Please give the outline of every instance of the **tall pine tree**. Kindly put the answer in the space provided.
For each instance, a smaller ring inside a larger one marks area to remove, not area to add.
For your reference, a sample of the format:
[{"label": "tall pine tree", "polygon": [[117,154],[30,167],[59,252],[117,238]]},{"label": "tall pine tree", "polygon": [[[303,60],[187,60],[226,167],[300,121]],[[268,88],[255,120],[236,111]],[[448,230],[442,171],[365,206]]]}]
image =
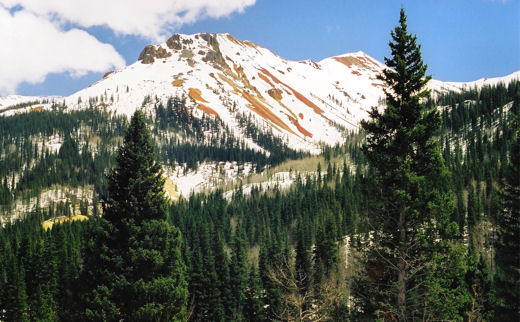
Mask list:
[{"label": "tall pine tree", "polygon": [[520,129],[520,115],[519,111],[520,101],[518,94],[512,110],[517,112],[513,116],[512,129],[513,127],[513,141],[510,150],[510,159],[505,176],[500,185],[501,189],[502,204],[503,208],[497,219],[498,229],[498,239],[496,245],[496,254],[495,258],[497,269],[495,280],[495,284],[497,296],[495,311],[497,320],[520,320]]},{"label": "tall pine tree", "polygon": [[[446,261],[449,244],[444,241],[457,230],[449,221],[452,208],[450,175],[445,166],[435,136],[440,127],[441,120],[438,111],[433,107],[428,107],[423,103],[429,96],[429,91],[423,88],[431,77],[426,75],[426,66],[422,61],[420,47],[416,41],[416,37],[408,33],[405,12],[401,9],[399,23],[391,33],[390,49],[391,57],[384,60],[389,68],[384,70],[380,78],[386,85],[386,107],[382,113],[374,106],[369,114],[372,119],[361,123],[368,135],[364,150],[370,164],[375,170],[374,186],[377,194],[373,207],[370,221],[373,231],[374,244],[370,249],[380,262],[370,264],[380,270],[373,275],[386,278],[373,282],[379,289],[376,306],[381,317],[403,321],[421,316],[432,316],[439,318],[440,302],[452,300],[451,283],[455,277],[441,275],[438,269],[443,262],[452,263],[457,261]],[[456,309],[447,312],[455,315]],[[455,316],[443,316],[449,320]]]},{"label": "tall pine tree", "polygon": [[108,194],[104,199],[104,215],[94,227],[94,236],[87,246],[86,266],[84,280],[92,280],[93,284],[86,296],[86,316],[93,320],[146,320],[162,321],[181,320],[185,318],[188,292],[185,273],[186,269],[180,252],[181,242],[180,230],[167,223],[167,205],[163,190],[164,181],[160,164],[157,160],[151,135],[145,124],[144,114],[138,110],[133,116],[117,158],[117,164],[109,178]]}]

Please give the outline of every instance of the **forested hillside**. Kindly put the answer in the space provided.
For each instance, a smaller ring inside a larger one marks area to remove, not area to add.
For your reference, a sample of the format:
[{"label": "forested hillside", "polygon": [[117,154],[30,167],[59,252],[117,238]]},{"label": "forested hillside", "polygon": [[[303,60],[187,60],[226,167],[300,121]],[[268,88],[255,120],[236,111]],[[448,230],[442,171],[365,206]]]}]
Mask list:
[{"label": "forested hillside", "polygon": [[[235,162],[259,172],[291,160],[310,161],[309,155],[291,148],[244,115],[239,119],[247,137],[241,139],[217,118],[209,116],[195,117],[184,97],[170,97],[165,104],[148,96],[129,121],[98,106],[70,111],[63,105],[55,105],[52,111],[37,111],[0,118],[0,203],[3,219],[0,234],[0,321],[182,321],[375,321],[516,321],[520,316],[520,198],[520,81],[431,96],[424,86],[429,80],[415,36],[408,33],[403,9],[398,26],[391,32],[391,58],[379,79],[387,85],[385,110],[373,108],[357,133],[350,133],[343,144],[323,148],[322,159],[314,171],[290,169],[296,180],[288,187],[262,188],[236,181],[231,192],[220,188],[174,200],[166,198],[164,171],[196,169],[202,162]],[[62,216],[70,218],[75,214],[88,215],[88,221],[56,220],[50,228],[43,221]],[[244,144],[245,138],[254,142],[254,146]]]},{"label": "forested hillside", "polygon": [[[98,196],[104,192],[106,182],[104,174],[113,167],[113,157],[121,143],[127,121],[126,117],[110,113],[101,108],[68,111],[66,107],[56,105],[53,111],[37,111],[0,118],[0,213],[2,222],[8,221],[12,215],[16,218],[33,209],[36,204],[44,206],[60,201],[69,203],[72,211],[79,212],[80,203],[86,204],[82,214],[96,212],[98,207]],[[222,162],[235,163],[241,166],[248,165],[256,172],[260,172],[268,165],[273,166],[289,158],[295,159],[309,154],[288,149],[282,140],[258,129],[254,122],[244,116],[242,122],[248,136],[260,148],[253,150],[232,135],[232,130],[226,127],[218,119],[210,117],[194,118],[193,109],[188,107],[184,97],[171,97],[165,107],[159,102],[150,103],[148,98],[142,103],[148,107],[147,122],[151,128],[161,161],[170,170],[185,171],[196,170],[200,163],[218,164]]]},{"label": "forested hillside", "polygon": [[[381,273],[372,261],[362,266],[363,250],[372,230],[367,221],[374,196],[367,193],[367,183],[372,173],[358,144],[347,144],[327,151],[328,158],[340,156],[350,161],[341,167],[328,167],[324,164],[314,175],[302,175],[295,185],[288,190],[275,189],[267,191],[253,190],[250,195],[244,195],[239,188],[230,200],[223,198],[223,191],[182,199],[168,206],[168,221],[180,229],[183,237],[182,250],[189,290],[187,309],[193,320],[236,319],[252,320],[277,319],[294,319],[320,315],[335,319],[343,319],[359,312],[364,294],[356,288],[360,277],[372,279]],[[440,106],[443,123],[439,138],[447,168],[451,171],[454,210],[453,219],[459,226],[457,239],[468,248],[460,254],[460,291],[456,299],[462,304],[458,312],[459,316],[495,320],[508,309],[515,315],[508,290],[517,287],[509,272],[517,259],[509,257],[507,247],[515,246],[501,237],[517,225],[502,220],[507,199],[519,197],[506,194],[506,187],[515,185],[513,153],[518,140],[518,128],[511,122],[519,115],[520,83],[515,83],[439,97],[429,104]],[[9,320],[56,318],[64,321],[80,316],[84,309],[84,302],[76,287],[83,270],[88,237],[86,232],[99,225],[94,216],[87,222],[62,223],[45,232],[41,224],[44,219],[71,214],[70,206],[62,203],[43,209],[37,209],[24,219],[5,225],[1,232],[1,305],[4,319]],[[112,122],[104,125],[98,116],[89,124],[97,129],[101,128],[115,136],[120,135],[127,123],[123,119],[111,118]],[[22,127],[27,135],[46,132],[41,114],[34,130],[29,125],[32,114],[17,116],[29,124]],[[73,128],[75,113],[49,115],[63,118],[63,129]],[[98,181],[107,165],[96,156],[92,169],[99,160],[98,172],[84,171]],[[83,170],[88,161],[77,157],[76,167]],[[42,160],[60,157],[60,152],[37,157]],[[33,146],[20,155],[20,160],[30,157]],[[29,181],[21,181],[19,190],[40,187],[21,184]],[[11,190],[4,188],[3,198],[12,198]],[[94,111],[85,111],[97,116],[104,114]],[[77,183],[89,182],[87,175]],[[11,136],[3,134],[5,143]],[[513,200],[512,211],[518,211]],[[74,157],[73,152],[61,156]],[[106,151],[107,160],[114,160]],[[73,151],[79,147],[70,144]]]}]

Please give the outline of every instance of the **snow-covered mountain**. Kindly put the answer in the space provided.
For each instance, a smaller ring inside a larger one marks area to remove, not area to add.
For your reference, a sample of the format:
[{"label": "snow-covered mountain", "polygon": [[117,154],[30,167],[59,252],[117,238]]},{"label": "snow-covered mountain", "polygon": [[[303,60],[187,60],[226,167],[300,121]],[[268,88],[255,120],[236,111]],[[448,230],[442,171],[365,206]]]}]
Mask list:
[{"label": "snow-covered mountain", "polygon": [[[255,148],[255,144],[244,136],[238,125],[237,116],[250,116],[260,128],[282,138],[290,148],[318,152],[320,143],[334,144],[342,141],[345,131],[357,128],[360,120],[366,117],[371,106],[376,106],[383,96],[382,83],[376,77],[386,66],[362,52],[352,53],[325,59],[319,62],[310,61],[289,61],[262,47],[248,41],[240,41],[227,34],[203,34],[190,35],[175,34],[164,44],[146,46],[135,63],[121,70],[108,73],[101,80],[82,90],[67,97],[52,99],[61,103],[64,101],[69,108],[84,108],[92,104],[130,115],[145,102],[150,106],[159,101],[165,103],[169,97],[185,95],[198,116],[206,115],[220,119],[251,147]],[[493,81],[480,80],[473,83],[446,83],[434,80],[429,85],[434,91],[441,92],[481,86]],[[9,98],[0,99],[0,111],[7,106],[4,102],[17,103],[24,100]],[[518,72],[508,78],[520,78]]]},{"label": "snow-covered mountain", "polygon": [[173,35],[165,44],[145,47],[138,61],[122,70],[111,73],[97,83],[66,98],[67,106],[87,106],[91,97],[105,96],[104,103],[121,113],[130,114],[142,104],[144,96],[151,95],[153,101],[157,98],[164,102],[168,97],[185,95],[190,98],[192,105],[202,113],[222,119],[230,128],[237,129],[236,114],[244,113],[256,120],[260,128],[272,129],[274,135],[284,138],[289,146],[296,149],[315,150],[317,143],[322,142],[333,144],[342,140],[342,130],[346,128],[353,129],[366,114],[366,110],[377,103],[382,94],[381,83],[375,77],[385,66],[361,52],[326,59],[320,62],[306,61],[287,61],[267,49],[246,41],[240,41],[227,34],[212,34],[181,35]]},{"label": "snow-covered mountain", "polygon": [[429,82],[427,86],[435,93],[440,93],[452,91],[455,92],[460,92],[464,90],[478,89],[484,86],[494,86],[500,83],[507,84],[514,80],[520,80],[520,70],[510,74],[502,77],[486,78],[482,78],[475,81],[467,82],[445,82],[433,79]]}]

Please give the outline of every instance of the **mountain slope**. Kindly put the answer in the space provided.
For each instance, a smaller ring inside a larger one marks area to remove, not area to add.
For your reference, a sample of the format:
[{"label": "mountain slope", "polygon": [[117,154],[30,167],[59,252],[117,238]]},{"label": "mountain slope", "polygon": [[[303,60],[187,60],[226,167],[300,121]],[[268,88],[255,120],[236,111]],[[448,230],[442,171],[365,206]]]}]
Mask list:
[{"label": "mountain slope", "polygon": [[314,150],[319,142],[333,144],[341,141],[343,129],[355,129],[360,119],[366,116],[366,108],[376,104],[382,92],[376,76],[384,66],[361,52],[326,59],[318,63],[311,61],[298,62],[285,60],[266,49],[246,41],[239,41],[226,34],[199,34],[195,35],[175,35],[164,44],[146,47],[140,55],[140,60],[124,69],[110,74],[95,84],[66,98],[67,106],[82,107],[89,105],[89,98],[103,96],[104,103],[121,113],[130,114],[143,103],[143,98],[149,95],[164,102],[170,96],[187,96],[199,112],[222,119],[230,128],[237,129],[237,114],[250,115],[264,130],[272,129],[274,134],[285,139],[291,148]]},{"label": "mountain slope", "polygon": [[[360,120],[367,116],[367,111],[373,106],[377,106],[383,94],[382,83],[376,77],[386,66],[362,52],[352,53],[325,59],[319,62],[310,61],[290,61],[282,58],[267,49],[250,42],[237,40],[228,34],[173,35],[165,44],[146,46],[135,63],[121,70],[108,73],[99,81],[69,97],[52,99],[74,109],[92,106],[104,107],[130,116],[137,107],[144,106],[152,110],[152,106],[158,102],[164,103],[172,96],[185,96],[196,117],[207,116],[220,119],[224,125],[232,129],[235,136],[252,149],[262,150],[246,133],[242,121],[247,118],[261,131],[281,138],[291,148],[318,154],[322,143],[330,145],[343,141],[346,131],[356,129]],[[430,85],[434,92],[456,91],[499,81],[495,80],[481,80],[471,83],[459,83],[432,81]],[[508,79],[518,78],[519,72],[509,75]]]},{"label": "mountain slope", "polygon": [[[42,207],[72,198],[91,201],[103,188],[103,173],[112,166],[112,157],[120,142],[127,118],[135,109],[143,106],[169,183],[168,194],[175,198],[224,186],[230,188],[242,180],[247,183],[268,181],[286,184],[285,180],[272,180],[277,172],[258,173],[279,166],[294,179],[298,171],[305,174],[316,169],[317,159],[296,150],[318,153],[325,149],[322,145],[355,140],[346,138],[347,131],[355,128],[371,106],[378,106],[383,90],[377,76],[385,66],[361,52],[332,57],[319,61],[288,61],[266,49],[246,41],[239,41],[226,34],[222,35],[199,34],[195,35],[174,35],[165,44],[145,47],[137,62],[121,70],[108,73],[99,81],[68,97],[26,97],[13,95],[0,98],[0,217],[2,202],[6,205],[5,214],[24,214],[37,204]],[[432,80],[429,85],[434,93],[457,92],[518,79],[520,71],[502,78],[484,79],[468,83],[451,83]],[[444,121],[455,126],[474,114],[461,109],[466,102],[449,102],[443,112]],[[287,159],[301,159],[293,163],[283,164]],[[260,179],[249,178],[256,173]],[[55,112],[38,112],[42,110],[55,110]],[[466,150],[466,144],[461,143],[462,150]],[[341,158],[336,166],[344,164]],[[80,208],[77,202],[72,209]]]}]

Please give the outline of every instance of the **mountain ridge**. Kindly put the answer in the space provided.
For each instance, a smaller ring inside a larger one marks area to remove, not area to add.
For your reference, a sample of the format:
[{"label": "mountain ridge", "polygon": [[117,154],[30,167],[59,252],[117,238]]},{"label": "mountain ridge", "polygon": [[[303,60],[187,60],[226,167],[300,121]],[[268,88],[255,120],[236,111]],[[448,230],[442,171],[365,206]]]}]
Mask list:
[{"label": "mountain ridge", "polygon": [[[130,116],[136,108],[142,107],[150,109],[154,104],[166,102],[169,97],[186,97],[196,117],[210,117],[219,119],[250,147],[259,148],[240,128],[238,118],[249,117],[261,130],[282,138],[287,145],[293,149],[319,153],[321,144],[333,145],[343,141],[346,132],[357,129],[360,121],[367,117],[367,111],[373,106],[380,106],[383,95],[383,83],[376,77],[387,66],[361,51],[330,57],[317,62],[311,60],[293,61],[285,59],[268,49],[249,41],[237,40],[229,34],[214,34],[200,33],[191,35],[175,34],[164,43],[145,46],[136,62],[120,70],[106,73],[102,79],[86,88],[66,97],[51,99],[73,109],[84,108],[91,106],[106,108]],[[444,82],[433,80],[427,85],[436,93],[461,90],[512,79],[519,79],[520,71],[502,78],[483,79],[472,82]],[[14,99],[0,98],[0,113],[4,102],[22,102],[21,98]],[[31,100],[42,100],[46,97],[31,97]],[[37,105],[50,109],[50,103]]]}]

